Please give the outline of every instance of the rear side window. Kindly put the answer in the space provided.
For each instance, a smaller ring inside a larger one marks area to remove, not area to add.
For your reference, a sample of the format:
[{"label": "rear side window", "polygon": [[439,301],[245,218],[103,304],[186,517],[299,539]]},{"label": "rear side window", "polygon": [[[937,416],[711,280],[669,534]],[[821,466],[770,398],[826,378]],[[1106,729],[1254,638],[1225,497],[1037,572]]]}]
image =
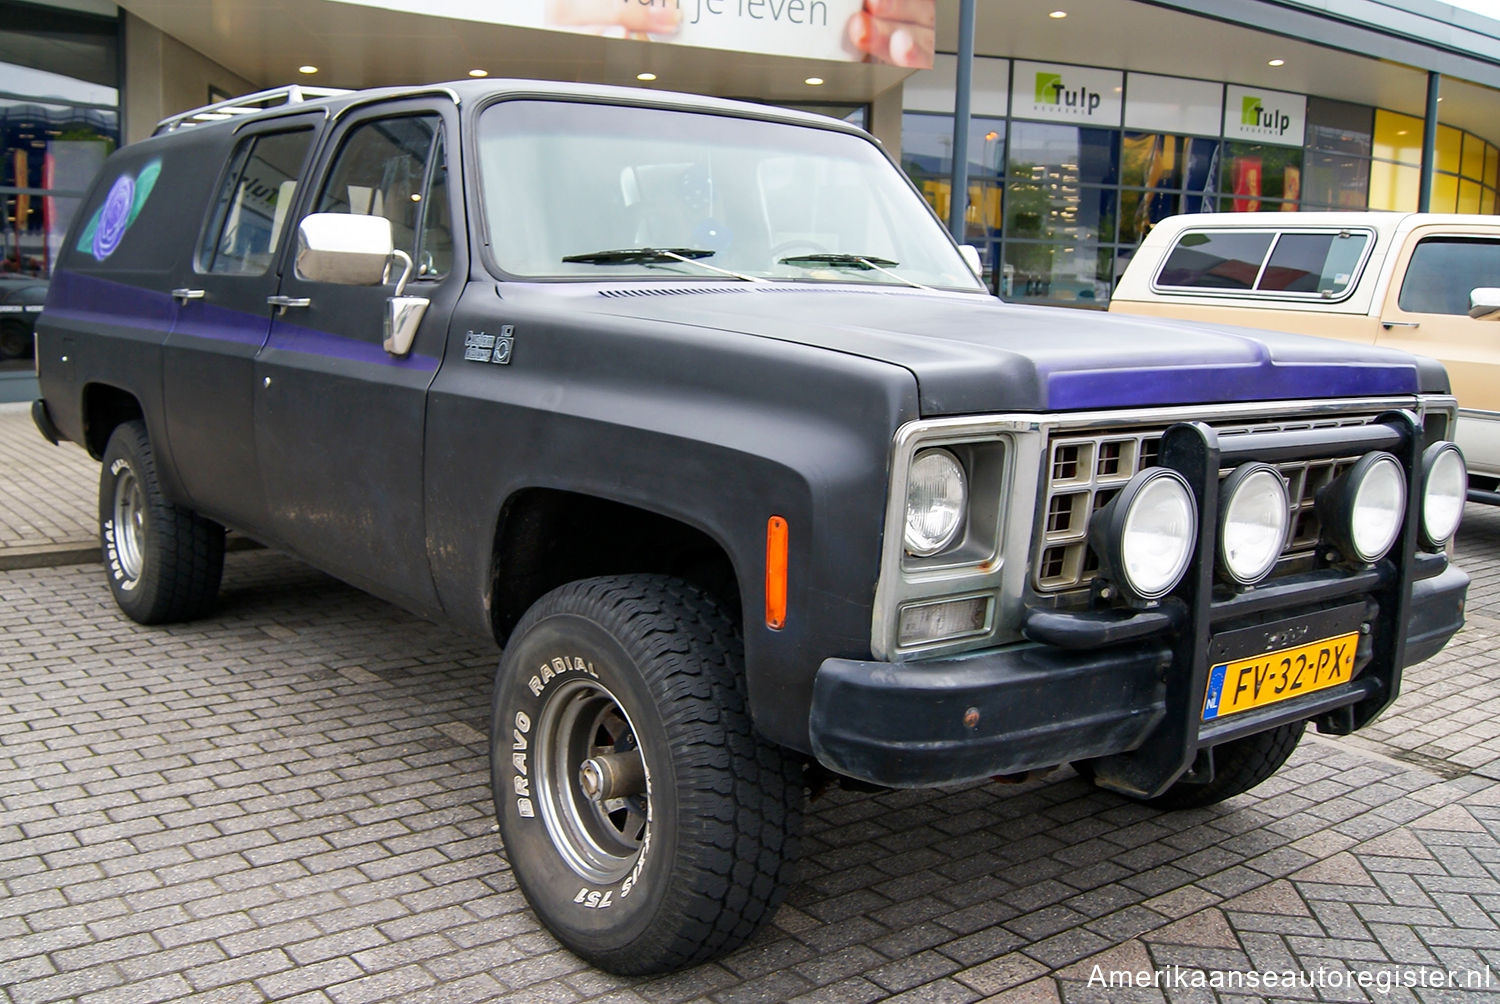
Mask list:
[{"label": "rear side window", "polygon": [[213,215],[200,243],[198,261],[201,272],[252,275],[263,275],[270,267],[295,199],[297,180],[314,133],[310,128],[286,132],[256,134],[239,141],[217,198]]},{"label": "rear side window", "polygon": [[1470,308],[1470,291],[1475,288],[1500,286],[1500,242],[1482,239],[1453,237],[1434,237],[1421,240],[1414,250],[1398,298],[1398,306],[1406,312],[1466,315]]},{"label": "rear side window", "polygon": [[1300,294],[1331,300],[1347,293],[1354,283],[1371,240],[1369,231],[1338,231],[1279,233],[1270,231],[1190,231],[1181,235],[1154,283],[1159,288],[1281,294]]},{"label": "rear side window", "polygon": [[1191,232],[1182,234],[1157,279],[1158,286],[1238,290],[1252,290],[1275,234],[1268,232]]}]

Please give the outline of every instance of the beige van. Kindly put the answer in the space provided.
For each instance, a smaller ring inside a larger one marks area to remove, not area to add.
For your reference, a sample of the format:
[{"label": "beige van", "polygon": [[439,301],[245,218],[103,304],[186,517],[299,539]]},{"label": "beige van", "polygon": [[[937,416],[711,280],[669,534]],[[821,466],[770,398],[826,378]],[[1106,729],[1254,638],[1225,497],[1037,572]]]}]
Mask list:
[{"label": "beige van", "polygon": [[1393,347],[1437,358],[1446,366],[1461,409],[1456,438],[1466,455],[1471,476],[1471,499],[1500,503],[1500,312],[1500,216],[1365,212],[1323,213],[1224,213],[1175,216],[1157,223],[1125,269],[1110,303],[1110,311],[1225,323],[1281,330]]}]

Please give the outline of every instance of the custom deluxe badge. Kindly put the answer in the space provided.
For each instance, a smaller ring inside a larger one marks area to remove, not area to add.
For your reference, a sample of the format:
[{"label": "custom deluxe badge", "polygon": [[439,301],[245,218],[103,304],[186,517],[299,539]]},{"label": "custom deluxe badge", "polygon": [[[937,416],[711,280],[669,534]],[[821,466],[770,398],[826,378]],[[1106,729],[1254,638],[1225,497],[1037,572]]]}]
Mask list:
[{"label": "custom deluxe badge", "polygon": [[464,357],[466,361],[504,365],[509,365],[512,356],[514,337],[514,325],[502,325],[498,335],[470,330],[466,332],[464,346]]}]

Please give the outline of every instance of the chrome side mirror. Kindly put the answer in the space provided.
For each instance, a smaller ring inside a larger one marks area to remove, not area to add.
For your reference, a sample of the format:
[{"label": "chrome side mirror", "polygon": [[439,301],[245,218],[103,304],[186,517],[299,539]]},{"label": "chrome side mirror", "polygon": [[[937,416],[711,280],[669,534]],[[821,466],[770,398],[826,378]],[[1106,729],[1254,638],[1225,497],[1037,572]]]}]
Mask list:
[{"label": "chrome side mirror", "polygon": [[1490,287],[1480,287],[1471,290],[1469,316],[1474,319],[1495,321],[1500,319],[1500,288]]},{"label": "chrome side mirror", "polygon": [[965,262],[976,277],[982,279],[983,271],[979,249],[975,246],[970,244],[959,245],[959,251]]},{"label": "chrome side mirror", "polygon": [[299,223],[295,267],[298,279],[347,285],[378,285],[384,283],[388,263],[394,249],[390,223],[385,217],[336,213],[320,213],[307,216]]},{"label": "chrome side mirror", "polygon": [[383,348],[393,356],[404,357],[410,352],[429,302],[428,298],[403,295],[414,270],[412,258],[404,251],[394,248],[390,221],[380,216],[320,212],[304,218],[299,225],[295,268],[299,278],[311,281],[350,285],[376,286],[388,283],[393,264],[400,264],[401,270],[393,295],[387,299],[383,327]]}]

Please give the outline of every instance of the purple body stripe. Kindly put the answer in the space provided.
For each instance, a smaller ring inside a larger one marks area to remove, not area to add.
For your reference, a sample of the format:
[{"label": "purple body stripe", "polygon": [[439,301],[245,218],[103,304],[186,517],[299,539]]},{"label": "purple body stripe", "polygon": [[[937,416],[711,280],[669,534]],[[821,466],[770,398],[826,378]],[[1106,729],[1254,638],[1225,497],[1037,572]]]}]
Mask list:
[{"label": "purple body stripe", "polygon": [[[110,323],[212,340],[259,346],[267,341],[268,317],[191,301],[183,308],[174,327],[173,318],[178,315],[177,305],[168,294],[73,272],[59,272],[52,278],[52,300],[69,303],[67,308],[47,308],[53,316],[85,320],[99,319]],[[406,358],[393,358],[379,345],[283,322],[277,324],[267,348],[412,370],[435,371],[440,363],[436,357],[414,354]]]},{"label": "purple body stripe", "polygon": [[1402,394],[1417,393],[1417,375],[1414,367],[1388,364],[1264,363],[1247,365],[1194,366],[1170,369],[1144,368],[1058,372],[1046,375],[1047,404],[1050,409],[1066,410],[1214,402]]}]

